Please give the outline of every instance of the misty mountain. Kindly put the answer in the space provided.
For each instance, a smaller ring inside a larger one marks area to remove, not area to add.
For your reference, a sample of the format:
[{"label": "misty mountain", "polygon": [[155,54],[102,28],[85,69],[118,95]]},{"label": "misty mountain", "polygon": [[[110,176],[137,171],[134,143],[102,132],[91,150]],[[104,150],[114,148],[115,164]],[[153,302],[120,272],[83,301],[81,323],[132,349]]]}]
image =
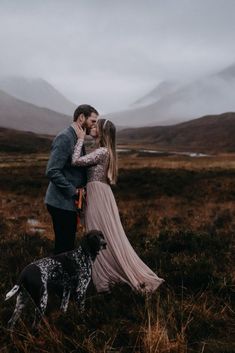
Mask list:
[{"label": "misty mountain", "polygon": [[[166,94],[163,94],[161,98],[156,100],[154,103],[144,106],[136,107],[133,109],[109,114],[109,118],[120,125],[138,126],[155,125],[169,125],[197,118],[199,116],[210,114],[217,114],[222,113],[225,111],[235,111],[235,64],[219,72],[212,75],[209,75],[181,86],[169,94],[166,89]],[[151,92],[149,95],[154,96]]]},{"label": "misty mountain", "polygon": [[0,80],[0,89],[9,94],[19,99],[38,106],[46,108],[65,114],[72,116],[76,106],[65,97],[57,90],[50,84],[46,81],[40,78],[36,79],[32,79],[21,77],[2,77]]},{"label": "misty mountain", "polygon": [[131,105],[132,108],[138,108],[136,107],[146,106],[155,103],[165,96],[166,96],[172,93],[178,89],[183,83],[178,82],[174,81],[164,81],[159,84],[151,91],[144,96],[140,98]]},{"label": "misty mountain", "polygon": [[32,104],[19,100],[0,90],[0,127],[10,128],[18,130],[29,131],[37,133],[53,135],[57,134],[61,130],[68,126],[72,122],[72,117],[62,114],[56,112],[45,108],[41,108]]},{"label": "misty mountain", "polygon": [[228,80],[234,80],[235,78],[235,64],[232,65],[222,70],[218,73],[218,76],[222,79],[227,81]]},{"label": "misty mountain", "polygon": [[132,128],[123,130],[118,133],[118,142],[124,144],[132,144],[151,145],[151,148],[162,149],[183,151],[214,152],[235,152],[235,113],[233,112],[217,115],[212,115],[206,116],[186,122],[169,126],[160,126],[136,128]]}]

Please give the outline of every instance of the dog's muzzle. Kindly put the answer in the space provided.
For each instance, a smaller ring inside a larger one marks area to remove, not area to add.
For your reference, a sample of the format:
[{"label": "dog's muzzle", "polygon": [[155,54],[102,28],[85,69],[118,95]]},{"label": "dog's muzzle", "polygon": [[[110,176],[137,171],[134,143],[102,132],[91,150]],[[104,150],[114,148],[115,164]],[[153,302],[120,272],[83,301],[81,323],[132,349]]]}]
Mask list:
[{"label": "dog's muzzle", "polygon": [[100,248],[102,249],[106,249],[107,244],[105,240],[101,238],[100,241]]}]

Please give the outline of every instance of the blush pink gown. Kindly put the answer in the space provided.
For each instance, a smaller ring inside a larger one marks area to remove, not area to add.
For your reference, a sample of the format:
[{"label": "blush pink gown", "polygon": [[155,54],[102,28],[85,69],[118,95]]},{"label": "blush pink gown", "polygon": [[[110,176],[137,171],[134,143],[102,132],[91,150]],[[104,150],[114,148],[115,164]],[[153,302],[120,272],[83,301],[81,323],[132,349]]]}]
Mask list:
[{"label": "blush pink gown", "polygon": [[93,264],[92,273],[93,282],[98,292],[109,291],[110,285],[122,282],[126,283],[135,290],[141,292],[152,292],[156,290],[164,280],[156,275],[138,256],[131,245],[126,235],[122,226],[116,202],[110,186],[107,181],[107,170],[109,159],[109,153],[107,148],[103,147],[98,148],[94,151],[84,156],[80,157],[83,144],[83,140],[78,139],[72,158],[72,164],[79,166],[87,166],[88,181],[87,184],[87,201],[85,215],[85,225],[87,231],[94,229],[102,231],[106,240],[107,244],[106,250],[101,251]]}]

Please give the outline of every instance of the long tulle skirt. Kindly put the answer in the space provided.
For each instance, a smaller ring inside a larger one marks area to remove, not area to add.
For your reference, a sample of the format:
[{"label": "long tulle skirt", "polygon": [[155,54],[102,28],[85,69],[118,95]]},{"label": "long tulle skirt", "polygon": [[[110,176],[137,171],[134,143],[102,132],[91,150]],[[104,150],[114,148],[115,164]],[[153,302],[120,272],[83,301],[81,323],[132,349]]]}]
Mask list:
[{"label": "long tulle skirt", "polygon": [[164,280],[156,275],[138,256],[132,247],[125,233],[121,223],[119,214],[115,199],[110,186],[102,182],[94,181],[87,184],[87,203],[85,215],[85,222],[87,231],[94,229],[102,231],[107,243],[107,248],[101,251],[93,264],[92,273],[93,282],[98,292],[109,291],[111,285],[122,282],[126,283],[135,290],[142,292],[154,292]]}]

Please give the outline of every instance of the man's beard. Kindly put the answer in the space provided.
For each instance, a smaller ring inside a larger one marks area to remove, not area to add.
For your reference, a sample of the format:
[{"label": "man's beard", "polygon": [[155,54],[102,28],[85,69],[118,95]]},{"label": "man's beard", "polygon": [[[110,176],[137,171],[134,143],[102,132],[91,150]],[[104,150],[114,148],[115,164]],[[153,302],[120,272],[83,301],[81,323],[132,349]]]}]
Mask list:
[{"label": "man's beard", "polygon": [[86,122],[86,120],[82,126],[83,129],[86,129],[86,135],[90,135],[91,128],[87,126]]}]

